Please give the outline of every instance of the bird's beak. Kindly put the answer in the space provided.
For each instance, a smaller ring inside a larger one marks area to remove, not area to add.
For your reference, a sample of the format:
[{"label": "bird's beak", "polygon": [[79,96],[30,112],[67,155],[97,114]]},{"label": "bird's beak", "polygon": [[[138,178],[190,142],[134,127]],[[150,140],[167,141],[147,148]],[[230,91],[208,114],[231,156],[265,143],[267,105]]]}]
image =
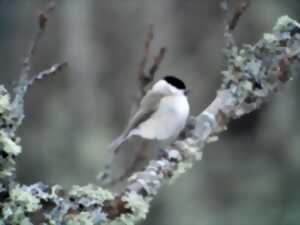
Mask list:
[{"label": "bird's beak", "polygon": [[186,89],[184,92],[184,93],[186,96],[190,96],[191,92],[191,90],[190,89]]}]

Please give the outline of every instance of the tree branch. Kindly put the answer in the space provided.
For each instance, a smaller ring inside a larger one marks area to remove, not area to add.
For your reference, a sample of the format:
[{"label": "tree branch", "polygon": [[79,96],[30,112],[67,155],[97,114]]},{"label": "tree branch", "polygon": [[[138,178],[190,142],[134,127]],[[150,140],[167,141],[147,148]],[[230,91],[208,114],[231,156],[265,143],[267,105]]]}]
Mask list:
[{"label": "tree branch", "polygon": [[[35,34],[28,50],[26,57],[24,58],[23,65],[20,77],[18,84],[15,89],[15,95],[14,100],[12,104],[11,121],[12,121],[11,128],[11,133],[15,132],[21,124],[24,118],[24,98],[29,86],[37,79],[44,77],[44,75],[49,75],[54,73],[59,70],[67,64],[62,62],[60,65],[55,65],[50,68],[57,70],[53,71],[49,71],[42,72],[35,77],[30,79],[30,74],[32,67],[32,60],[38,48],[38,44],[40,43],[41,39],[45,32],[47,26],[48,20],[50,13],[54,10],[55,6],[55,0],[49,0],[45,10],[39,12],[37,21],[38,29]],[[44,73],[41,77],[40,75]]]},{"label": "tree branch", "polygon": [[245,13],[250,4],[250,0],[242,0],[239,4],[234,13],[232,17],[228,22],[228,24],[227,28],[229,32],[233,32],[237,25],[239,21],[241,16]]},{"label": "tree branch", "polygon": [[[156,195],[163,184],[174,180],[192,166],[194,162],[201,159],[203,149],[206,144],[215,140],[215,135],[225,129],[230,120],[238,118],[257,109],[274,95],[288,81],[298,72],[294,70],[294,65],[299,65],[300,50],[300,25],[295,21],[285,16],[279,19],[271,34],[267,34],[253,46],[245,45],[239,50],[233,49],[226,69],[222,72],[224,76],[222,85],[216,97],[206,109],[196,117],[196,122],[186,138],[178,141],[168,148],[162,151],[158,158],[151,161],[143,171],[136,173],[129,178],[128,185],[119,193],[114,194],[95,185],[75,186],[69,191],[64,191],[60,186],[49,186],[39,183],[28,186],[18,184],[15,180],[12,172],[15,168],[15,159],[21,152],[21,148],[15,134],[8,134],[6,129],[7,121],[11,118],[12,109],[8,94],[4,87],[0,85],[0,177],[1,181],[0,188],[0,218],[4,224],[106,224],[133,224],[146,217],[150,202]],[[7,177],[11,178],[7,183],[3,182]]]},{"label": "tree branch", "polygon": [[237,5],[234,9],[233,15],[230,15],[230,1],[228,0],[224,0],[221,2],[221,6],[224,11],[225,11],[226,15],[226,20],[227,20],[226,24],[225,31],[224,35],[226,43],[226,49],[229,49],[229,53],[231,48],[235,47],[236,45],[233,33],[237,26],[239,21],[242,16],[247,10],[250,5],[250,0],[244,0],[238,1]]},{"label": "tree branch", "polygon": [[144,54],[142,59],[138,67],[138,70],[137,75],[138,81],[139,91],[136,98],[136,101],[133,107],[134,111],[132,109],[133,113],[137,106],[135,105],[138,105],[145,94],[147,90],[147,86],[153,81],[156,73],[165,56],[167,50],[166,47],[161,47],[159,52],[156,57],[155,55],[152,65],[151,65],[149,70],[147,73],[147,64],[149,60],[151,45],[154,38],[154,27],[155,26],[151,25],[148,30],[145,36],[144,45]]}]

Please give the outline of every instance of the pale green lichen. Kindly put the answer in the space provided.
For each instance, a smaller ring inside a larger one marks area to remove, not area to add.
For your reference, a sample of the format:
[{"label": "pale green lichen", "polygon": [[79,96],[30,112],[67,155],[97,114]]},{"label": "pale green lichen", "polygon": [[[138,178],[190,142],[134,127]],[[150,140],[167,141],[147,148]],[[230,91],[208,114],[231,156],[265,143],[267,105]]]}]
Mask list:
[{"label": "pale green lichen", "polygon": [[208,137],[208,138],[206,142],[209,143],[213,143],[218,141],[219,139],[219,137],[217,136],[212,136]]},{"label": "pale green lichen", "polygon": [[266,42],[270,43],[274,43],[273,42],[277,41],[277,37],[273,34],[269,33],[265,33],[263,36],[263,38]]},{"label": "pale green lichen", "polygon": [[6,219],[13,215],[13,213],[14,213],[12,208],[9,206],[11,205],[5,204],[3,208],[2,209],[2,219]]},{"label": "pale green lichen", "polygon": [[149,210],[149,202],[140,195],[135,192],[127,192],[122,198],[122,200],[126,202],[126,207],[131,209],[133,212],[133,213],[138,220],[145,219],[147,214]]},{"label": "pale green lichen", "polygon": [[18,225],[22,224],[26,225],[30,225],[32,224],[30,220],[29,221],[28,213],[35,212],[41,208],[40,201],[37,197],[33,196],[28,189],[27,186],[24,186],[16,185],[9,191],[10,200],[1,204],[2,211],[1,212],[1,217],[0,221],[3,220],[4,224]]},{"label": "pale green lichen", "polygon": [[33,212],[37,210],[41,207],[40,204],[40,200],[34,196],[29,192],[24,189],[25,188],[19,185],[16,185],[10,192],[10,196],[12,201],[16,204],[20,205],[25,210],[28,212]]},{"label": "pale green lichen", "polygon": [[69,215],[67,218],[67,220],[66,225],[93,225],[95,224],[93,219],[90,213],[86,212],[81,212],[80,214],[76,215]]},{"label": "pale green lichen", "polygon": [[191,161],[185,161],[183,162],[179,162],[177,166],[177,168],[173,173],[172,177],[169,182],[169,184],[174,184],[177,179],[183,174],[187,172],[186,171],[192,168],[193,164],[193,162]]},{"label": "pale green lichen", "polygon": [[0,132],[0,143],[2,143],[3,147],[3,149],[6,153],[11,154],[16,156],[20,154],[21,152],[21,146],[17,144],[10,138],[8,136],[5,132],[1,131]]},{"label": "pale green lichen", "polygon": [[193,160],[195,159],[196,161],[201,160],[202,156],[202,152],[201,149],[203,146],[203,142],[192,138],[189,138],[184,141],[176,142],[177,147],[182,150],[182,154],[184,154],[184,158]]},{"label": "pale green lichen", "polygon": [[253,83],[249,81],[246,80],[241,82],[242,83],[241,88],[242,86],[244,90],[248,91],[252,91],[253,89]]},{"label": "pale green lichen", "polygon": [[3,223],[4,224],[16,225],[25,224],[31,224],[29,219],[25,214],[25,210],[20,206],[13,202],[11,203],[5,203],[2,205],[3,209],[2,216],[0,219],[0,225],[2,221]]},{"label": "pale green lichen", "polygon": [[146,216],[149,211],[149,202],[140,195],[135,192],[127,192],[122,198],[122,200],[126,202],[126,208],[130,209],[133,212],[120,215],[119,217],[113,220],[109,221],[103,224],[106,225],[133,225],[142,220],[146,218]]},{"label": "pale green lichen", "polygon": [[235,62],[235,66],[239,67],[243,65],[245,62],[246,61],[246,57],[242,57],[241,55],[238,55],[235,57],[234,64]]},{"label": "pale green lichen", "polygon": [[108,224],[110,225],[134,225],[139,221],[136,217],[135,215],[129,214],[124,214],[122,215],[117,219],[111,223]]},{"label": "pale green lichen", "polygon": [[59,185],[55,184],[57,185],[53,185],[51,188],[51,190],[49,196],[51,198],[56,198],[57,197],[57,193],[58,193],[64,189]]},{"label": "pale green lichen", "polygon": [[254,76],[257,76],[260,71],[262,65],[261,61],[253,60],[249,62],[245,65],[245,71],[246,71],[250,73]]},{"label": "pale green lichen", "polygon": [[[299,43],[299,37],[292,38],[293,35],[299,35],[300,26],[298,23],[287,16],[279,18],[277,23],[273,29],[274,33],[272,34],[264,34],[264,37],[256,45],[244,45],[240,51],[234,51],[230,56],[227,70],[222,72],[224,77],[222,87],[224,89],[229,89],[233,95],[237,100],[238,105],[232,115],[235,118],[252,111],[258,107],[264,100],[268,96],[276,91],[281,83],[280,81],[289,80],[292,74],[287,69],[281,78],[281,61],[284,57],[298,57],[300,52]],[[262,56],[265,60],[260,60]]]},{"label": "pale green lichen", "polygon": [[69,193],[71,197],[79,198],[82,197],[87,197],[96,200],[98,204],[102,204],[105,200],[110,200],[114,198],[113,194],[109,191],[102,188],[101,187],[90,184],[85,186],[80,186],[74,185],[70,192],[71,193]]},{"label": "pale green lichen", "polygon": [[284,32],[288,30],[290,25],[296,26],[300,27],[300,24],[296,21],[290,18],[289,16],[285,15],[286,16],[281,16],[278,20],[276,24],[273,29],[273,31],[275,31]]},{"label": "pale green lichen", "polygon": [[24,218],[20,223],[20,225],[33,225],[33,222],[32,224],[28,218]]},{"label": "pale green lichen", "polygon": [[[1,169],[0,172],[0,178],[9,177],[13,175],[15,171],[15,168],[12,166],[6,166],[5,169]],[[13,163],[9,164],[11,165],[15,164]]]},{"label": "pale green lichen", "polygon": [[177,167],[173,172],[170,180],[169,183],[172,184],[183,174],[187,171],[191,169],[195,161],[201,160],[203,155],[203,153],[201,150],[204,145],[204,142],[195,140],[191,138],[189,138],[184,141],[176,142],[177,147],[181,149],[181,152],[186,160],[178,162]]},{"label": "pale green lichen", "polygon": [[146,218],[146,216],[149,210],[149,201],[145,199],[140,195],[135,192],[127,192],[122,198],[122,200],[126,202],[126,207],[131,210],[132,210],[132,213],[128,213],[120,215],[119,217],[111,221],[106,222],[105,225],[134,225],[138,222]]},{"label": "pale green lichen", "polygon": [[[0,130],[0,151],[1,155],[0,168],[0,178],[7,178],[11,177],[15,171],[15,161],[14,157],[21,153],[21,146],[17,144],[16,139],[13,140],[14,134],[10,132],[12,126],[11,119],[11,108],[10,99],[9,95],[4,86],[0,85],[0,125],[1,129]],[[3,181],[5,182],[9,181],[6,179],[7,180]]]},{"label": "pale green lichen", "polygon": [[3,85],[0,85],[0,114],[2,114],[10,109],[10,99],[9,95]]}]

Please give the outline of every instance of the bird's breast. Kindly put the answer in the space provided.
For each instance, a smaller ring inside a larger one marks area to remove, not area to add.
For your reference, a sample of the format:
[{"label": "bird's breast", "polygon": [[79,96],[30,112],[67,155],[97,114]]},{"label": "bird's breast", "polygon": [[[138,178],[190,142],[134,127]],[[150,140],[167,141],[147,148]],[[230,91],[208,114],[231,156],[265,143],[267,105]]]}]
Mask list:
[{"label": "bird's breast", "polygon": [[139,133],[142,133],[144,138],[151,139],[165,140],[174,139],[178,136],[180,132],[185,126],[189,113],[189,105],[187,100],[185,96],[170,96],[162,98],[156,112],[147,120],[138,127]]}]

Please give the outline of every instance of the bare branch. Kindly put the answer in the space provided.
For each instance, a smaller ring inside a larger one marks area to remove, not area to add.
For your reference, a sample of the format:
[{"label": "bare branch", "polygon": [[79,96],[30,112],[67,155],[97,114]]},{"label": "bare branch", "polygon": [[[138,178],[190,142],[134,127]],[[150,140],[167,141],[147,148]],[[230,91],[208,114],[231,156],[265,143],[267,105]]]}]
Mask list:
[{"label": "bare branch", "polygon": [[167,50],[166,47],[162,47],[159,52],[157,56],[154,59],[154,60],[153,64],[149,70],[149,80],[151,80],[151,82],[154,78],[155,74],[157,71],[165,56]]},{"label": "bare branch", "polygon": [[42,79],[46,76],[49,76],[61,71],[68,65],[67,62],[62,62],[64,63],[58,63],[51,66],[50,68],[43,71],[42,71],[32,78],[28,81],[28,85],[32,85],[34,82],[34,81]]},{"label": "bare branch", "polygon": [[[138,79],[140,83],[140,88],[143,88],[143,83],[144,83],[147,76],[145,72],[146,64],[147,64],[150,52],[150,47],[154,37],[153,29],[154,29],[153,25],[151,25],[146,33],[144,43],[144,55],[139,65],[138,70]],[[144,90],[140,90],[141,92]]]},{"label": "bare branch", "polygon": [[250,4],[250,0],[242,0],[238,1],[237,5],[234,10],[233,14],[230,18],[230,12],[229,8],[230,4],[229,5],[229,0],[223,0],[222,5],[224,6],[222,7],[226,14],[227,20],[228,20],[226,26],[225,34],[224,34],[226,41],[226,48],[231,48],[236,45],[235,44],[234,38],[232,32],[233,34],[233,32],[237,26],[239,21],[240,21],[241,16],[245,13],[248,8]]},{"label": "bare branch", "polygon": [[166,47],[162,47],[159,52],[157,56],[154,57],[154,59],[153,63],[150,67],[149,72],[146,72],[146,69],[149,58],[150,53],[150,49],[154,36],[154,28],[152,24],[145,36],[144,47],[144,55],[138,67],[138,71],[139,91],[136,102],[139,103],[143,96],[145,95],[147,86],[154,80],[154,77],[157,71],[165,56],[166,51]]},{"label": "bare branch", "polygon": [[229,22],[230,12],[230,0],[221,0],[220,4],[221,10],[223,10],[225,14],[226,18],[226,24],[228,20]]},{"label": "bare branch", "polygon": [[24,98],[29,87],[36,79],[40,79],[47,75],[53,74],[62,69],[67,63],[54,64],[51,68],[40,73],[32,78],[30,78],[30,74],[32,65],[32,60],[38,48],[38,46],[45,31],[50,13],[54,10],[55,6],[55,0],[49,0],[45,10],[39,12],[37,21],[38,29],[34,36],[29,48],[26,56],[23,62],[23,65],[19,81],[15,89],[15,96],[14,100],[12,104],[13,111],[12,116],[13,124],[11,132],[15,132],[21,124],[24,117]]},{"label": "bare branch", "polygon": [[228,23],[228,28],[227,28],[229,32],[233,32],[237,25],[241,17],[246,11],[250,4],[250,0],[242,0],[239,4],[232,17]]},{"label": "bare branch", "polygon": [[28,51],[27,55],[24,60],[23,62],[23,66],[20,78],[21,80],[25,80],[28,79],[31,69],[32,59],[37,49],[39,43],[45,31],[46,26],[48,21],[48,18],[50,14],[54,9],[54,5],[55,7],[54,1],[49,1],[49,2],[45,10],[40,12],[39,11],[38,20],[38,29],[33,39]]}]

